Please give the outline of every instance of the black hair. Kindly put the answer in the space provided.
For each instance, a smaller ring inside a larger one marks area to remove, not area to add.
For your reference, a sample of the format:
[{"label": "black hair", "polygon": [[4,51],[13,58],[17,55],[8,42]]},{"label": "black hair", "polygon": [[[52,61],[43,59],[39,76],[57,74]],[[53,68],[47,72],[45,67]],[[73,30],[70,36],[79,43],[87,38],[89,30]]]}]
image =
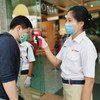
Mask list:
[{"label": "black hair", "polygon": [[10,25],[10,29],[14,29],[17,25],[21,25],[23,29],[28,28],[28,27],[32,28],[32,25],[28,18],[24,16],[20,15],[16,17],[11,21]]},{"label": "black hair", "polygon": [[83,29],[94,28],[96,28],[94,21],[92,20],[92,16],[91,15],[88,11],[84,6],[74,6],[68,10],[69,11],[67,12],[72,11],[74,19],[75,18],[79,23],[79,21],[83,21],[84,23]]}]

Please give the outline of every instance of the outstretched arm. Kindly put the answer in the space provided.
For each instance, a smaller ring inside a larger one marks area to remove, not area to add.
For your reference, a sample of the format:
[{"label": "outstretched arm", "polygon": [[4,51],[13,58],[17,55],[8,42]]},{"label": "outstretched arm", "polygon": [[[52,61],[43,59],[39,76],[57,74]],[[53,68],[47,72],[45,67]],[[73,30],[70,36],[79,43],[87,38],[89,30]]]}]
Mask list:
[{"label": "outstretched arm", "polygon": [[52,52],[50,50],[48,46],[45,48],[44,49],[44,50],[46,54],[46,55],[49,60],[54,66],[58,66],[61,62],[61,60],[57,59],[56,56],[54,56]]},{"label": "outstretched arm", "polygon": [[58,66],[61,62],[61,60],[57,59],[56,56],[54,56],[52,52],[50,50],[48,46],[48,45],[44,39],[45,38],[43,38],[39,36],[38,38],[42,40],[42,48],[43,48],[45,52],[47,57],[51,63],[55,66]]}]

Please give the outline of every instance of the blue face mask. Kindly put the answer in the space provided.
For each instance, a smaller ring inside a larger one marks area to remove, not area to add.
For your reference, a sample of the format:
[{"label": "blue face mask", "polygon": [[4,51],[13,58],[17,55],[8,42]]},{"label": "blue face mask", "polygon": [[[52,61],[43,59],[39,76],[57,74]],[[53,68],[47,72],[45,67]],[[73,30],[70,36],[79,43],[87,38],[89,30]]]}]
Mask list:
[{"label": "blue face mask", "polygon": [[66,24],[65,26],[65,30],[67,34],[71,35],[75,33],[75,29],[73,25],[71,24]]}]

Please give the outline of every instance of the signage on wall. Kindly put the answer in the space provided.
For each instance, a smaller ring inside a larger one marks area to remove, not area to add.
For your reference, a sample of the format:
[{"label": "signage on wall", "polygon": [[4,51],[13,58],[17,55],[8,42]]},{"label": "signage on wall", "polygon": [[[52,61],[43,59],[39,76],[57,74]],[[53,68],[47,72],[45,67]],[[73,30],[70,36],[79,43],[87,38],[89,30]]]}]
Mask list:
[{"label": "signage on wall", "polygon": [[41,4],[41,13],[44,14],[50,14],[57,13],[57,9],[54,7],[53,6],[53,5],[45,1],[42,1]]}]

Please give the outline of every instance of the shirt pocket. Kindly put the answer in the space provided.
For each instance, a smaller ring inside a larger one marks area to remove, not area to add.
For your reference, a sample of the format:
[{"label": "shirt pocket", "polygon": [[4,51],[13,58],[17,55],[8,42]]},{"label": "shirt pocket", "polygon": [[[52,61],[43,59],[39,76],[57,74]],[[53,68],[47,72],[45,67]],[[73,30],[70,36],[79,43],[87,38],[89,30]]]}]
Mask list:
[{"label": "shirt pocket", "polygon": [[79,50],[75,49],[70,49],[72,50],[69,50],[67,54],[67,58],[72,61],[76,61],[79,60]]}]

